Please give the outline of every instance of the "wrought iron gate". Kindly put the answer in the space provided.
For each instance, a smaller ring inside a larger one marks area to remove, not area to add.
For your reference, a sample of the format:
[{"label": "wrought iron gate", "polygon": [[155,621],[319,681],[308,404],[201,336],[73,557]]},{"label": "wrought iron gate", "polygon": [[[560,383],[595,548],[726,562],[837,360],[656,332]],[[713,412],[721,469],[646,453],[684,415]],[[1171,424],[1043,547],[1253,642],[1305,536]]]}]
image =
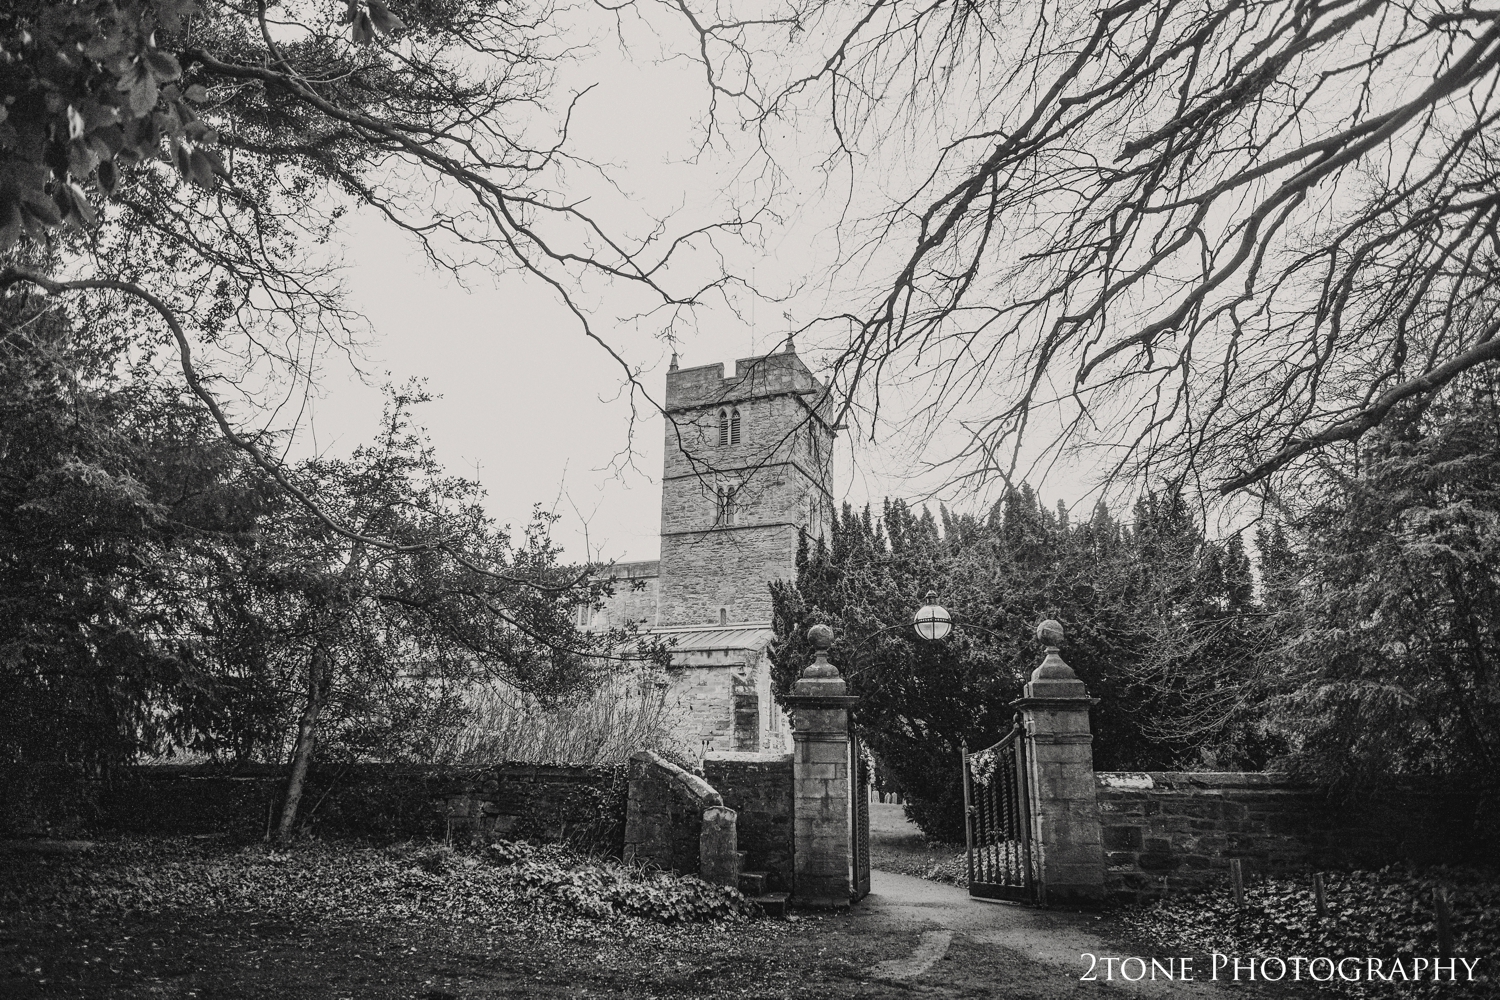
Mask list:
[{"label": "wrought iron gate", "polygon": [[870,845],[870,773],[861,742],[851,726],[849,743],[850,753],[850,802],[852,863],[851,902],[858,901],[870,892],[871,878]]},{"label": "wrought iron gate", "polygon": [[972,896],[1028,902],[1036,901],[1030,838],[1030,824],[1023,729],[1020,722],[995,745],[975,753],[963,752],[963,776],[969,892]]}]

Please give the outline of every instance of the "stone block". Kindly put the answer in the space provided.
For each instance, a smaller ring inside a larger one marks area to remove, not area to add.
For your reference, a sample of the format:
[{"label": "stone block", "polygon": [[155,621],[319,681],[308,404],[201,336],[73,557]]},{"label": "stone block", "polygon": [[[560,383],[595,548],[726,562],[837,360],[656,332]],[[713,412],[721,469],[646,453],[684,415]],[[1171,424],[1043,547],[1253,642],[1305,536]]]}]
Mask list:
[{"label": "stone block", "polygon": [[1144,852],[1137,858],[1137,864],[1143,871],[1156,872],[1175,871],[1180,865],[1179,859],[1167,852]]},{"label": "stone block", "polygon": [[842,779],[847,777],[847,765],[840,762],[798,764],[795,773],[800,794],[808,782]]},{"label": "stone block", "polygon": [[710,806],[703,810],[699,843],[699,874],[703,881],[733,887],[738,886],[740,857],[738,850],[736,831],[736,814],[734,810],[723,806]]},{"label": "stone block", "polygon": [[806,753],[803,759],[806,763],[817,764],[824,763],[847,764],[849,757],[849,746],[847,742],[825,741],[810,741],[805,743]]}]

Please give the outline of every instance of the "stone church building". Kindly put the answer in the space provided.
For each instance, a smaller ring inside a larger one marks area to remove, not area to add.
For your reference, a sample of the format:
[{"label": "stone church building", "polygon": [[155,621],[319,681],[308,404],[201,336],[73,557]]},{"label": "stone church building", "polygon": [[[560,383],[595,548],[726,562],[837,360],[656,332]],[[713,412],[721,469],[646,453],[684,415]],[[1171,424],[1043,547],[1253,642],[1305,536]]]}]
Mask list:
[{"label": "stone church building", "polygon": [[831,463],[837,427],[831,425],[823,387],[790,346],[783,352],[739,360],[728,378],[722,364],[680,369],[675,354],[666,378],[664,466],[662,480],[660,559],[614,565],[615,593],[600,609],[579,609],[593,628],[641,621],[673,648],[674,671],[666,696],[682,713],[685,743],[706,751],[779,751],[790,748],[789,727],[772,697],[767,648],[772,637],[769,581],[796,578],[795,559],[800,529],[815,537],[824,533],[832,518]]}]

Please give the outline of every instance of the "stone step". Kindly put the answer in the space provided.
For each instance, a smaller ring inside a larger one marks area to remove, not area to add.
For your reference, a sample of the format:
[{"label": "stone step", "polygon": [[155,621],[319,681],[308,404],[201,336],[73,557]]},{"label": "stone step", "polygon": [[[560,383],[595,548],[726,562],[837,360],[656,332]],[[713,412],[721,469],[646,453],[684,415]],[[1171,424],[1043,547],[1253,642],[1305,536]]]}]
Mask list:
[{"label": "stone step", "polygon": [[767,916],[786,916],[788,908],[789,893],[783,892],[767,893],[751,897],[754,902],[759,903]]},{"label": "stone step", "polygon": [[739,876],[739,890],[747,896],[756,897],[764,895],[769,884],[769,873],[762,871],[746,872],[742,871]]}]

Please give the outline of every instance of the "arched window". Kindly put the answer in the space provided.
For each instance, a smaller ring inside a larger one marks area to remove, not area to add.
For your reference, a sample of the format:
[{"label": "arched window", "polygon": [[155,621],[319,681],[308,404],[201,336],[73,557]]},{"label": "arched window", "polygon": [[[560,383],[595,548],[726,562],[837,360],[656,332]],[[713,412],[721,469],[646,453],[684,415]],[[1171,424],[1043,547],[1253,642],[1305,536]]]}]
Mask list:
[{"label": "arched window", "polygon": [[588,627],[591,623],[591,609],[589,605],[585,604],[580,604],[576,609],[576,622],[579,627]]},{"label": "arched window", "polygon": [[738,444],[740,440],[741,420],[739,410],[736,408],[731,411],[729,426],[729,444]]},{"label": "arched window", "polygon": [[719,608],[719,624],[722,626],[727,625],[727,609],[723,608]]},{"label": "arched window", "polygon": [[721,526],[733,525],[735,517],[735,489],[728,487],[719,487],[716,492],[716,525]]},{"label": "arched window", "polygon": [[731,425],[730,417],[727,411],[721,410],[719,414],[719,429],[718,442],[721,447],[730,443]]}]

